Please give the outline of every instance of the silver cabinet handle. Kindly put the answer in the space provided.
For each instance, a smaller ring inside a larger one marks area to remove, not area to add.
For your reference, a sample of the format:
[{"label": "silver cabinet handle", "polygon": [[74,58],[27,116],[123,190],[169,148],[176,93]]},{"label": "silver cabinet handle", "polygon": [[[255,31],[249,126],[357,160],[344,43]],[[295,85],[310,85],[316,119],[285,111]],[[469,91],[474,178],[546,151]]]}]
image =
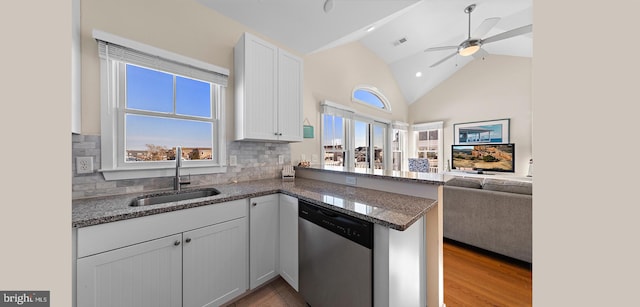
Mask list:
[{"label": "silver cabinet handle", "polygon": [[188,239],[185,239],[186,244],[187,243],[191,242],[191,238],[186,238]]},{"label": "silver cabinet handle", "polygon": [[175,247],[176,246],[180,245],[181,242],[178,240],[177,239],[174,243]]}]

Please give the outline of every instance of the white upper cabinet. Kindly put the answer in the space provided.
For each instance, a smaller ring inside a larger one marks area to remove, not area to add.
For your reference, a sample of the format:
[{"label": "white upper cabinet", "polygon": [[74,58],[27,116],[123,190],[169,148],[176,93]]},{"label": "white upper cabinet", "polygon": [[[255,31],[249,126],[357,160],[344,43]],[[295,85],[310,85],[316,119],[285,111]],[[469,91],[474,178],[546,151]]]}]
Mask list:
[{"label": "white upper cabinet", "polygon": [[302,59],[248,33],[244,33],[234,49],[235,91],[235,130],[236,140],[272,141],[293,142],[302,141],[302,128],[303,124],[302,113],[303,65]]}]

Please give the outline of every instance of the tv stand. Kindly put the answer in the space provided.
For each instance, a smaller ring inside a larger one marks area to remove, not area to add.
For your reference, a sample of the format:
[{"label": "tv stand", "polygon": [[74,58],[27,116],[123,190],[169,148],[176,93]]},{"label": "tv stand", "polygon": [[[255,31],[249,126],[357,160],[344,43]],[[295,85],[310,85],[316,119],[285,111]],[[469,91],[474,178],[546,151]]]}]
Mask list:
[{"label": "tv stand", "polygon": [[465,173],[470,174],[476,174],[491,175],[495,175],[492,173],[486,173],[482,170],[479,170],[475,171],[465,171]]}]

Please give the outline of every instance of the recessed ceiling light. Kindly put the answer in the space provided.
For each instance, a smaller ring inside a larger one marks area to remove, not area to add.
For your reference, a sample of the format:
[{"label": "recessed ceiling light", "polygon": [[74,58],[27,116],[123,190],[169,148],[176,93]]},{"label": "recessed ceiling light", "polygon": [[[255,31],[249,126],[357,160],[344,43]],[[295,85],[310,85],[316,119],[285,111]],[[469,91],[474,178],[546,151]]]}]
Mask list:
[{"label": "recessed ceiling light", "polygon": [[415,76],[417,77],[421,77],[422,76],[422,72],[418,71],[420,72],[416,72]]},{"label": "recessed ceiling light", "polygon": [[367,31],[365,32],[370,32],[374,30],[375,28],[375,26],[371,26],[365,30]]}]

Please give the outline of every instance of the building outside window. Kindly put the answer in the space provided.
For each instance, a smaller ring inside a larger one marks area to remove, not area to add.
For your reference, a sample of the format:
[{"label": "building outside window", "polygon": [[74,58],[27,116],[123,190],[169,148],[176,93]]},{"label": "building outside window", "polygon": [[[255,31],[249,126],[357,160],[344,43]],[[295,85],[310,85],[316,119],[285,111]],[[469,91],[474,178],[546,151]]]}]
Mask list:
[{"label": "building outside window", "polygon": [[346,135],[345,124],[346,120],[340,116],[329,114],[322,114],[323,122],[322,138],[323,150],[323,163],[327,166],[345,166],[345,153]]}]

